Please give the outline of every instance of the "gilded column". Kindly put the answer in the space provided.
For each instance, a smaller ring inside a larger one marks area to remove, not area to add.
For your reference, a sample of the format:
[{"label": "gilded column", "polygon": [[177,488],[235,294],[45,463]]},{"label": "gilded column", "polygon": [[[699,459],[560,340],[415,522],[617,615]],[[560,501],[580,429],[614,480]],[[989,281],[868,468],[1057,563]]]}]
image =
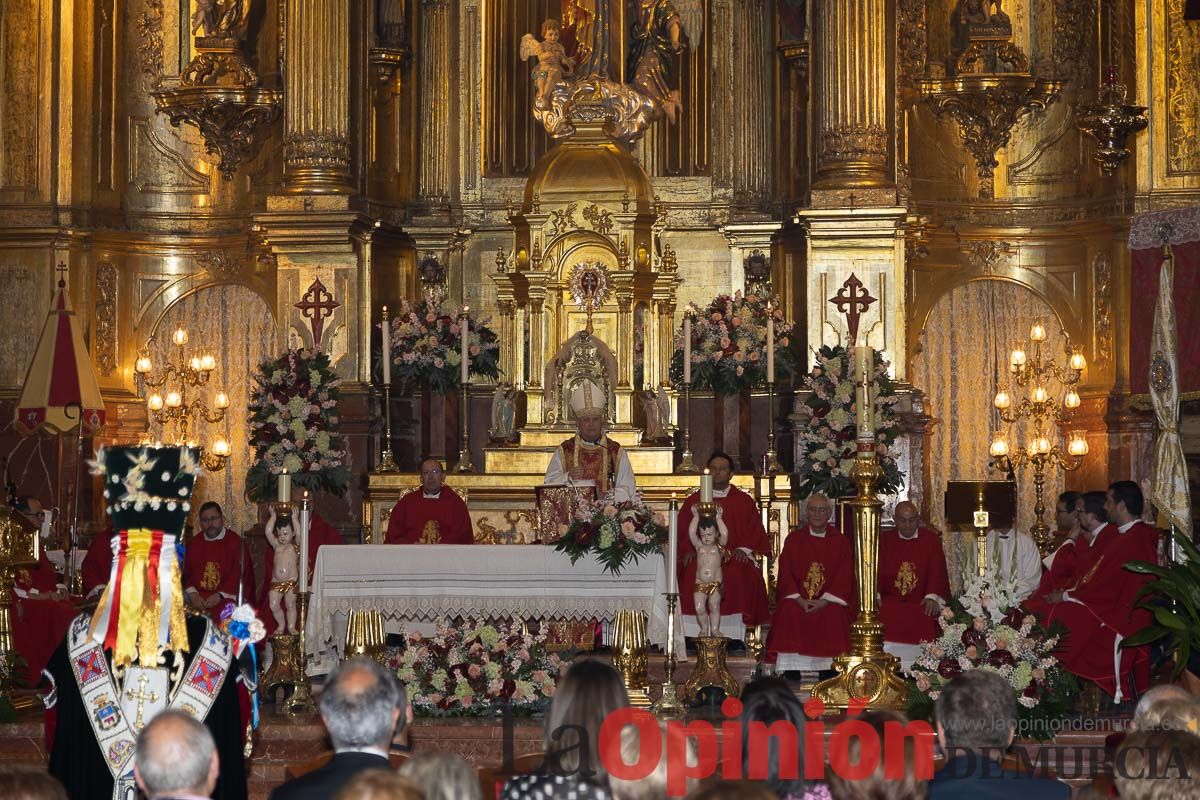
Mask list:
[{"label": "gilded column", "polygon": [[450,0],[422,0],[420,68],[421,111],[420,170],[420,196],[429,203],[447,203],[450,198],[452,174],[451,101],[451,77],[459,71],[452,63]]},{"label": "gilded column", "polygon": [[817,125],[817,178],[814,188],[837,189],[881,187],[893,184],[889,173],[888,98],[890,84],[887,61],[888,22],[886,0],[838,0],[814,4],[815,64],[817,71],[817,88],[815,92]]},{"label": "gilded column", "polygon": [[287,0],[285,37],[286,45],[284,176],[286,190],[292,193],[346,194],[350,192],[349,83],[350,76],[349,25],[350,4],[342,0]]},{"label": "gilded column", "polygon": [[773,47],[770,18],[772,7],[763,0],[744,0],[734,8],[734,37],[741,44],[734,49],[735,90],[733,97],[736,124],[733,129],[735,148],[734,189],[739,197],[751,200],[769,195],[771,188],[771,125],[764,120],[764,112],[773,104],[772,71]]}]

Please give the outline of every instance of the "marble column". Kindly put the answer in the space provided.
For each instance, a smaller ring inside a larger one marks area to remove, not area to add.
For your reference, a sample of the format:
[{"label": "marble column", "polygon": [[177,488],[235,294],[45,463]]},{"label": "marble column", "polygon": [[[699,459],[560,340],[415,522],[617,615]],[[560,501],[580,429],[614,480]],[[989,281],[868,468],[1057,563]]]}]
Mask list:
[{"label": "marble column", "polygon": [[813,8],[815,44],[813,63],[816,73],[815,91],[817,140],[816,154],[817,166],[815,189],[859,189],[890,186],[894,182],[889,167],[889,93],[892,89],[887,58],[888,17],[886,0],[840,0],[816,3]]},{"label": "marble column", "polygon": [[349,31],[351,6],[343,0],[287,0],[284,37],[286,44],[284,170],[285,190],[295,194],[347,194],[351,192],[349,119],[350,75]]}]

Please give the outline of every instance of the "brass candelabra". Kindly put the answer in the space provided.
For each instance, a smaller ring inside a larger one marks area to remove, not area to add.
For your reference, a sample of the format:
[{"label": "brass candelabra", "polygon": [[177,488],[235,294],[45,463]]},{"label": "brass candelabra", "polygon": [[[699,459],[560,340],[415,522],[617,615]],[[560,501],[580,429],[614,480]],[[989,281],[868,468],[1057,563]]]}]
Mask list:
[{"label": "brass candelabra", "polygon": [[681,412],[683,419],[682,447],[681,460],[676,470],[676,474],[697,474],[699,470],[694,460],[694,456],[690,444],[690,401],[691,383],[686,381],[684,385]]},{"label": "brass candelabra", "polygon": [[218,471],[224,468],[230,454],[230,443],[223,438],[217,438],[209,449],[196,440],[201,423],[216,424],[224,420],[226,410],[231,403],[225,392],[216,392],[211,410],[199,394],[207,384],[216,365],[215,358],[209,353],[189,355],[185,350],[188,340],[187,331],[179,327],[172,335],[175,354],[158,375],[154,376],[154,365],[147,351],[143,350],[135,361],[135,372],[146,388],[156,390],[147,397],[147,408],[154,420],[163,426],[162,440],[181,446],[200,448],[202,466],[209,471]]},{"label": "brass candelabra", "polygon": [[[1060,432],[1054,429],[1068,426],[1081,401],[1076,389],[1087,363],[1081,351],[1072,348],[1069,338],[1063,331],[1067,364],[1065,369],[1041,352],[1047,333],[1040,321],[1031,326],[1032,358],[1022,349],[1013,350],[1010,356],[1010,369],[1015,387],[1029,393],[1018,402],[1006,390],[1000,389],[993,400],[1000,418],[1009,428],[1021,421],[1026,422],[1025,441],[1021,446],[1003,430],[997,431],[990,447],[993,468],[1011,473],[1027,465],[1033,469],[1036,519],[1030,532],[1044,555],[1053,546],[1052,538],[1046,522],[1045,483],[1047,471],[1056,468],[1071,471],[1078,469],[1089,449],[1085,434],[1081,429],[1068,432],[1065,450],[1059,446]],[[1060,403],[1050,390],[1051,382],[1058,382],[1064,391]]]},{"label": "brass candelabra", "polygon": [[767,450],[764,456],[764,472],[768,474],[774,474],[782,472],[782,466],[778,459],[775,443],[775,429],[774,404],[776,382],[770,380],[767,384],[768,392],[768,410],[767,423],[768,441]]},{"label": "brass candelabra", "polygon": [[390,326],[387,307],[384,305],[382,312],[382,327],[386,334],[383,338],[384,350],[380,356],[384,360],[383,369],[384,380],[382,384],[383,392],[383,404],[382,413],[384,424],[384,439],[379,463],[376,468],[376,472],[397,472],[398,468],[394,461],[392,446],[391,412],[390,393],[390,370],[387,361],[391,356],[390,351],[390,341],[386,333]]},{"label": "brass candelabra", "polygon": [[[665,646],[664,679],[661,696],[651,705],[651,711],[661,717],[679,716],[683,713],[684,707],[678,695],[678,688],[674,680],[676,661],[675,647],[676,627],[675,619],[679,596],[678,592],[667,592],[666,596],[668,609],[668,623],[667,642]],[[673,569],[674,565],[668,565],[668,569]]]}]

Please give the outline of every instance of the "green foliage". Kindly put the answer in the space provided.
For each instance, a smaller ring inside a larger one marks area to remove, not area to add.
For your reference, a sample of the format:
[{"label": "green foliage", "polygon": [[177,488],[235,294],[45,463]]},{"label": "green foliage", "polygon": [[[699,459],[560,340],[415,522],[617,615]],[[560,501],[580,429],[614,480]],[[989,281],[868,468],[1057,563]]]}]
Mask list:
[{"label": "green foliage", "polygon": [[1121,647],[1136,647],[1165,639],[1165,656],[1173,660],[1175,677],[1183,671],[1194,653],[1200,652],[1200,550],[1184,536],[1180,535],[1175,539],[1183,554],[1183,560],[1165,567],[1136,560],[1125,565],[1126,569],[1139,574],[1150,575],[1153,579],[1146,583],[1139,592],[1139,607],[1149,609],[1153,615],[1153,622],[1121,642]]}]

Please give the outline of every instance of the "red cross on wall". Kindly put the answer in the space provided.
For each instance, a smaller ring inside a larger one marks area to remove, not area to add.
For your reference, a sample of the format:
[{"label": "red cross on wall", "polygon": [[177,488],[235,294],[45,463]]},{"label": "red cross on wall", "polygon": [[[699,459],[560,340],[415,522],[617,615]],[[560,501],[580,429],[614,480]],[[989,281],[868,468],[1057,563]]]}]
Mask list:
[{"label": "red cross on wall", "polygon": [[863,283],[852,273],[844,283],[834,297],[829,299],[847,318],[850,346],[853,347],[856,343],[861,315],[877,300],[864,287]]},{"label": "red cross on wall", "polygon": [[334,300],[333,296],[318,278],[310,286],[300,302],[293,305],[300,310],[304,318],[308,319],[313,335],[313,346],[319,348],[321,344],[325,319],[332,317],[334,310],[342,304]]}]

